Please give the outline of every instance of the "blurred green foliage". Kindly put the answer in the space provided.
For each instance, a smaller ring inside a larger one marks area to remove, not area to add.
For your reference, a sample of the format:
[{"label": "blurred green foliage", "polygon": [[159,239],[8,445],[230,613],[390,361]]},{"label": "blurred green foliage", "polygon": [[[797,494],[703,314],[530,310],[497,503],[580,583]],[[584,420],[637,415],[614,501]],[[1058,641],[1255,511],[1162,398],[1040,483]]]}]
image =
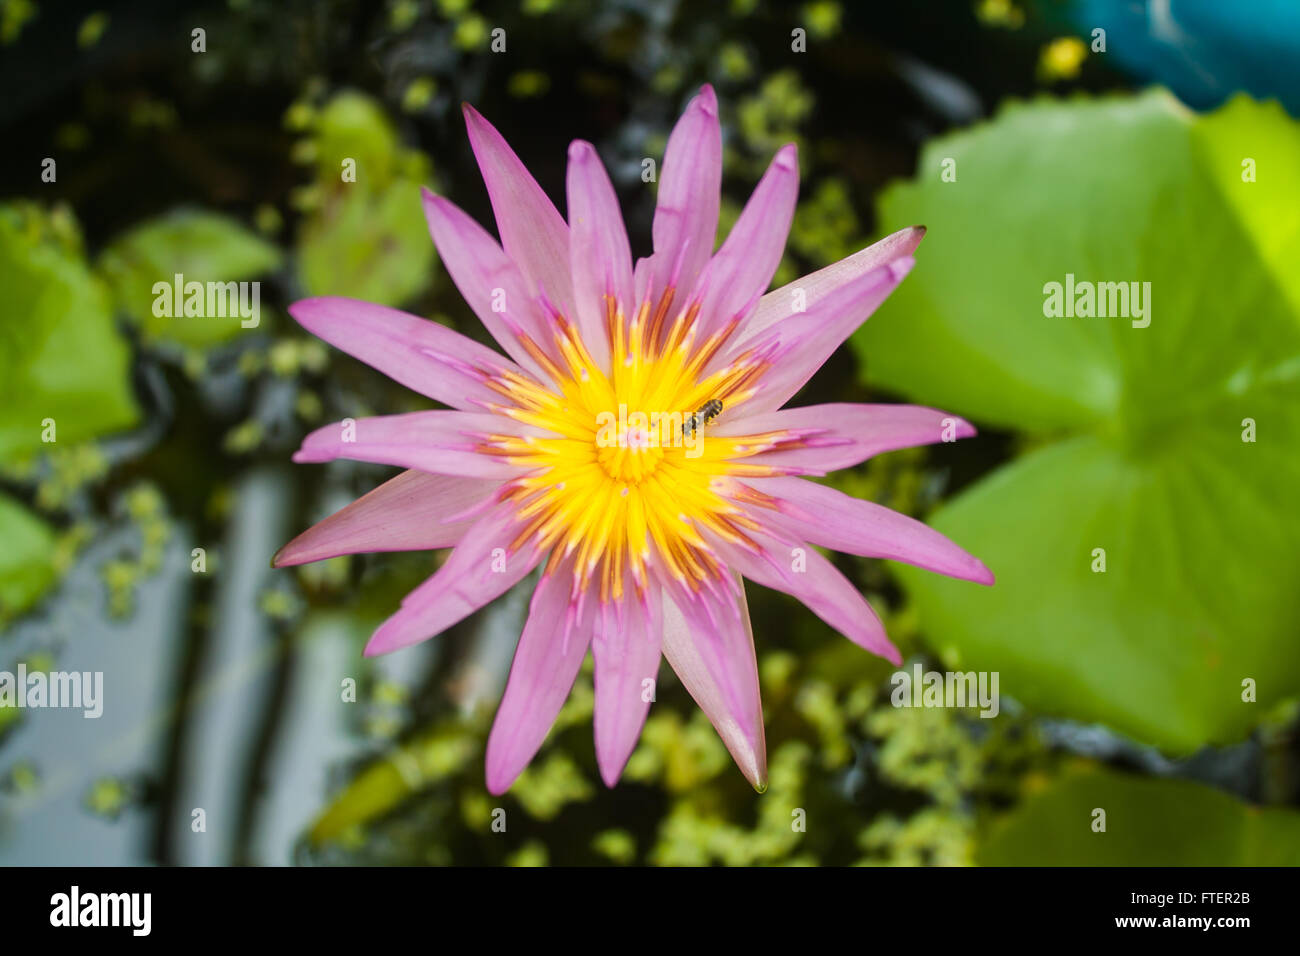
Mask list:
[{"label": "blurred green foliage", "polygon": [[403,305],[429,286],[435,256],[420,202],[420,186],[435,186],[430,161],[424,154],[401,146],[393,125],[377,102],[361,93],[343,92],[317,107],[302,100],[288,111],[286,122],[304,134],[295,155],[314,169],[313,183],[298,192],[296,204],[304,214],[297,239],[298,273],[304,290],[312,295],[344,295],[388,305]]},{"label": "blurred green foliage", "polygon": [[[0,419],[0,457],[11,480],[40,476],[33,459],[42,451],[51,451],[55,477],[71,477],[63,464],[85,463],[87,451],[76,444],[134,424],[139,416],[128,378],[128,348],[114,326],[108,292],[86,263],[80,230],[70,211],[62,206],[47,211],[26,202],[0,206],[0,289],[4,290],[0,330],[0,400],[6,412]],[[54,581],[58,567],[57,534],[45,521],[8,496],[0,492],[0,622],[30,607]],[[41,503],[50,508],[59,505],[58,485],[47,481],[42,487]],[[90,468],[81,467],[78,480],[98,478],[103,472],[92,451]]]},{"label": "blurred green foliage", "polygon": [[1083,765],[1070,768],[1052,781],[1039,781],[1015,813],[999,823],[979,852],[979,862],[985,865],[1041,866],[1046,865],[1102,866],[1266,866],[1295,865],[1300,858],[1300,813],[1250,807],[1214,789],[1186,781],[1148,779]]},{"label": "blurred green foliage", "polygon": [[[740,780],[714,729],[665,672],[664,701],[655,706],[617,791],[602,799],[590,739],[592,693],[589,661],[542,751],[508,794],[493,798],[482,787],[482,748],[492,713],[485,708],[471,722],[445,721],[395,748],[360,771],[316,820],[305,847],[309,857],[325,862],[403,863],[450,862],[471,851],[503,864],[533,858],[545,847],[548,863],[647,863],[662,865],[970,864],[974,850],[978,807],[1000,806],[1026,772],[1048,766],[1048,753],[1025,722],[1005,717],[989,722],[966,710],[895,708],[879,676],[839,667],[823,678],[816,660],[802,663],[787,653],[768,653],[760,661],[769,729],[782,741],[770,752],[770,788],[758,796]],[[641,803],[657,791],[660,812],[627,816],[610,805]],[[559,843],[550,835],[549,825],[561,826],[568,837]]]},{"label": "blurred green foliage", "polygon": [[240,318],[231,304],[229,316],[170,314],[179,308],[172,291],[163,291],[167,308],[155,307],[161,298],[153,289],[160,282],[172,287],[176,275],[184,276],[183,282],[238,282],[255,280],[278,268],[282,257],[279,249],[229,217],[203,210],[181,210],[143,223],[111,242],[99,258],[98,267],[113,288],[119,308],[140,327],[145,338],[199,348],[228,340],[242,332]]},{"label": "blurred green foliage", "polygon": [[[891,188],[880,200],[886,229],[921,221],[930,227],[915,273],[854,339],[872,380],[921,401],[1038,437],[1043,443],[946,504],[931,523],[976,551],[997,575],[997,586],[981,590],[909,568],[898,569],[928,632],[941,636],[948,665],[1002,671],[1003,691],[1042,712],[1102,723],[1177,753],[1238,740],[1300,688],[1300,597],[1293,584],[1300,575],[1300,511],[1292,501],[1300,473],[1300,322],[1293,301],[1296,271],[1282,265],[1300,243],[1300,186],[1277,164],[1297,154],[1297,125],[1279,110],[1239,100],[1203,120],[1189,113],[1164,93],[1008,105],[993,122],[927,144],[915,181]],[[1149,327],[1135,327],[1128,317],[1053,317],[1045,314],[1046,282],[1065,283],[1068,273],[1081,282],[1149,282]],[[1260,161],[1258,181],[1247,179],[1242,154]]]},{"label": "blurred green foliage", "polygon": [[0,421],[0,454],[4,459],[41,449],[45,418],[55,420],[55,441],[72,443],[134,425],[138,414],[127,376],[129,352],[113,323],[109,295],[85,261],[79,227],[70,211],[62,206],[46,211],[29,203],[0,206],[0,287],[5,291],[0,332],[0,402],[7,412]]},{"label": "blurred green foliage", "polygon": [[5,543],[0,552],[0,621],[4,621],[29,607],[53,582],[55,575],[54,563],[55,535],[51,528],[19,503],[6,496],[0,495],[0,535]]}]

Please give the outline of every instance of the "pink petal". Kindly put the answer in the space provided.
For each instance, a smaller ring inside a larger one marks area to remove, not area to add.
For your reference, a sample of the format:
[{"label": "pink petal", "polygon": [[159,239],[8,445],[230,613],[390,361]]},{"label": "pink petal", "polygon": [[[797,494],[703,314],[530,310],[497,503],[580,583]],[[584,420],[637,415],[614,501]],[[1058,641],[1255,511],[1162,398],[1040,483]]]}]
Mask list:
[{"label": "pink petal", "polygon": [[497,130],[467,103],[463,108],[470,141],[486,185],[505,252],[517,264],[534,293],[542,292],[566,313],[572,309],[572,294],[568,228],[553,204]]},{"label": "pink petal", "polygon": [[894,233],[852,255],[764,295],[753,313],[738,332],[737,342],[742,349],[758,334],[775,322],[795,316],[796,292],[800,292],[805,309],[811,309],[827,295],[850,281],[892,261],[910,256],[919,245],[926,231],[924,226],[912,226]]},{"label": "pink petal", "polygon": [[902,661],[901,655],[888,639],[882,622],[862,595],[840,571],[815,549],[796,541],[750,531],[750,535],[760,548],[758,555],[738,546],[719,542],[718,548],[731,568],[750,580],[796,597],[832,628],[860,646],[899,665]]},{"label": "pink petal", "polygon": [[486,788],[493,794],[504,793],[536,754],[570,692],[590,643],[594,601],[588,601],[580,617],[570,603],[572,583],[572,561],[566,561],[552,574],[543,577],[533,595],[528,618],[517,647],[507,684],[488,739],[486,759]]},{"label": "pink petal", "polygon": [[797,200],[799,175],[796,146],[789,144],[778,151],[717,254],[711,260],[702,277],[703,297],[701,335],[706,335],[723,326],[734,317],[743,315],[753,308],[770,284],[783,255]]},{"label": "pink petal", "polygon": [[[771,349],[774,355],[773,365],[759,381],[757,395],[744,404],[748,415],[779,408],[799,390],[844,340],[864,322],[897,286],[912,268],[915,261],[908,257],[896,260],[854,278],[826,294],[806,311],[786,318],[750,341],[744,348]],[[739,344],[728,351],[728,358],[737,354],[742,348]]]},{"label": "pink petal", "polygon": [[[595,695],[594,731],[597,759],[604,782],[611,787],[616,784],[636,745],[655,693],[660,657],[660,621],[653,619],[636,600],[626,600],[621,608],[602,606],[595,612],[592,648],[594,661]],[[657,610],[657,593],[651,603],[651,609]]]},{"label": "pink petal", "polygon": [[[825,485],[793,477],[745,479],[745,484],[780,501],[781,522],[795,535],[813,544],[847,553],[901,561],[955,578],[990,585],[994,583],[993,575],[984,564],[938,532],[921,522],[875,503],[851,497]],[[754,508],[750,513],[758,520],[771,520],[771,510]]]},{"label": "pink petal", "polygon": [[525,577],[543,557],[530,542],[513,551],[520,529],[514,502],[504,502],[495,506],[480,518],[466,531],[441,568],[403,600],[401,609],[385,621],[373,634],[365,649],[366,657],[387,653],[425,640],[443,631],[502,594]]},{"label": "pink petal", "polygon": [[553,337],[540,306],[534,298],[515,264],[480,225],[452,203],[425,189],[422,193],[425,211],[433,239],[448,273],[467,302],[494,338],[511,357],[540,380],[545,380],[547,374],[520,341],[519,332],[527,334],[554,362],[558,357],[553,350]]},{"label": "pink petal", "polygon": [[587,348],[600,368],[607,369],[609,362],[607,300],[610,296],[626,316],[635,305],[630,247],[619,204],[610,179],[593,146],[585,141],[575,141],[570,145],[567,179],[570,249],[574,296],[574,318]]},{"label": "pink petal", "polygon": [[633,271],[634,301],[639,304],[647,300],[655,267],[653,255],[637,260]]},{"label": "pink petal", "polygon": [[748,463],[791,469],[808,474],[824,474],[855,465],[877,454],[894,450],[973,436],[977,432],[969,422],[945,412],[928,407],[897,404],[863,404],[836,403],[783,409],[756,415],[745,415],[718,425],[714,434],[734,437],[780,431],[806,433],[803,447],[765,452],[743,459]]},{"label": "pink petal", "polygon": [[521,374],[522,370],[499,353],[435,322],[373,303],[339,297],[320,297],[295,302],[288,311],[308,331],[417,392],[455,408],[476,410],[502,397],[484,384],[484,379],[507,369]]},{"label": "pink petal", "polygon": [[497,489],[494,483],[476,479],[435,475],[409,470],[398,475],[309,528],[280,549],[272,560],[272,567],[299,565],[342,555],[387,551],[407,551],[446,548],[456,544],[474,520],[459,516],[486,501]]},{"label": "pink petal", "polygon": [[493,479],[507,479],[522,474],[523,470],[479,449],[483,436],[528,434],[533,431],[503,416],[461,411],[422,411],[401,414],[346,420],[321,427],[309,434],[293,457],[295,463],[317,463],[342,458],[416,469],[436,474]]},{"label": "pink petal", "polygon": [[718,225],[722,166],[722,147],[716,95],[707,83],[690,102],[670,135],[665,152],[652,230],[655,253],[646,286],[638,288],[638,302],[648,297],[655,302],[670,285],[684,295],[694,289],[699,273],[713,252]]},{"label": "pink petal", "polygon": [[736,585],[739,590],[738,609],[728,614],[711,594],[702,596],[694,603],[663,596],[663,654],[690,694],[708,717],[747,780],[760,792],[767,788],[767,773],[764,727],[752,631],[742,583],[736,577]]}]

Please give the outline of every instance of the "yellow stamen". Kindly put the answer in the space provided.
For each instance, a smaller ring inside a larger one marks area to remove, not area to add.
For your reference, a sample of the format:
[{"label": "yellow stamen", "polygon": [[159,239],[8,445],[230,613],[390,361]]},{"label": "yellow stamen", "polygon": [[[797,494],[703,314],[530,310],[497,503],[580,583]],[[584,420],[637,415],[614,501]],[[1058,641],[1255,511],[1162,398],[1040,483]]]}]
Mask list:
[{"label": "yellow stamen", "polygon": [[541,437],[482,435],[477,449],[527,469],[506,493],[519,503],[520,528],[512,550],[531,540],[553,552],[546,573],[556,573],[566,555],[574,558],[575,594],[594,582],[603,605],[622,601],[629,574],[638,600],[644,598],[652,567],[692,590],[713,589],[722,582],[722,562],[707,543],[709,535],[733,543],[752,545],[745,532],[759,527],[738,511],[731,494],[737,486],[730,478],[778,473],[776,469],[740,460],[776,447],[798,446],[799,438],[778,432],[744,437],[719,437],[706,428],[682,427],[693,411],[712,398],[731,408],[747,399],[767,365],[763,357],[746,352],[704,378],[703,371],[735,331],[735,321],[698,343],[698,301],[672,314],[674,290],[668,289],[656,303],[642,302],[629,323],[618,303],[608,297],[604,302],[612,356],[608,374],[595,363],[573,323],[563,315],[554,316],[553,347],[549,352],[529,338],[523,346],[554,382],[554,388],[505,372],[488,383],[508,401],[489,410],[549,433]]}]

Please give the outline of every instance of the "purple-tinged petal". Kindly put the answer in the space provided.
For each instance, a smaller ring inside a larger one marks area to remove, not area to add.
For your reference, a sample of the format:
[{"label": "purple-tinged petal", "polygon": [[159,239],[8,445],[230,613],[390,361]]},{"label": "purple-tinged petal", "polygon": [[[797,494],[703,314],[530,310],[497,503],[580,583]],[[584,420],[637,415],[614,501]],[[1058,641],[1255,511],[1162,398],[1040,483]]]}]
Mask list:
[{"label": "purple-tinged petal", "polygon": [[907,275],[915,261],[906,256],[860,275],[829,292],[805,312],[789,317],[771,326],[743,347],[738,344],[728,351],[724,363],[748,348],[768,355],[772,365],[758,381],[756,395],[744,402],[745,414],[754,414],[779,408],[798,392],[843,341],[865,321]]},{"label": "purple-tinged petal", "polygon": [[[636,745],[654,696],[660,657],[660,623],[637,600],[624,600],[622,607],[600,606],[595,611],[592,643],[595,693],[594,731],[596,755],[602,778],[609,788],[616,784]],[[651,599],[650,610],[657,611],[659,598],[656,590]]]},{"label": "purple-tinged petal", "polygon": [[309,434],[293,457],[295,463],[319,463],[341,458],[416,469],[435,474],[502,480],[520,476],[526,469],[507,463],[489,452],[485,444],[491,436],[516,436],[539,432],[504,416],[460,411],[421,411],[394,415],[345,420],[321,427]]},{"label": "purple-tinged petal", "polygon": [[750,536],[759,549],[757,554],[738,545],[719,541],[718,548],[731,568],[754,582],[796,597],[831,627],[858,645],[898,665],[902,662],[901,655],[889,640],[878,616],[858,590],[831,562],[811,547],[796,541],[751,531]]},{"label": "purple-tinged petal", "polygon": [[847,257],[764,295],[753,313],[737,332],[737,345],[743,348],[758,334],[775,322],[795,316],[797,310],[806,311],[816,305],[827,295],[852,280],[897,259],[909,257],[919,245],[926,231],[924,226],[912,226],[894,233]]},{"label": "purple-tinged petal", "polygon": [[425,189],[422,194],[426,216],[432,237],[448,273],[466,301],[493,337],[516,362],[543,382],[548,375],[523,344],[519,333],[526,334],[553,362],[559,359],[553,348],[553,337],[539,303],[532,295],[516,265],[481,226],[451,202]]},{"label": "purple-tinged petal", "polygon": [[900,561],[955,578],[991,585],[995,577],[982,562],[924,523],[873,502],[855,498],[829,487],[799,477],[747,478],[743,483],[773,499],[780,516],[773,519],[772,511],[764,508],[747,509],[756,520],[767,521],[778,520],[794,535],[813,544],[846,553]]},{"label": "purple-tinged petal", "polygon": [[770,284],[783,255],[797,200],[799,175],[796,146],[789,144],[778,151],[724,242],[702,273],[701,336],[710,334],[738,316],[742,317],[755,306]]},{"label": "purple-tinged petal", "polygon": [[504,250],[517,265],[534,293],[542,292],[566,314],[572,309],[572,294],[568,228],[554,205],[497,130],[467,103],[463,108],[470,142],[487,188]]},{"label": "purple-tinged petal", "polygon": [[969,437],[976,434],[975,427],[965,420],[936,409],[914,405],[836,403],[782,409],[761,414],[745,415],[719,425],[714,432],[719,436],[763,435],[775,432],[789,432],[802,436],[800,447],[781,447],[744,458],[747,463],[793,469],[806,474],[823,474],[853,466],[877,454],[899,449]]},{"label": "purple-tinged petal", "polygon": [[652,229],[654,251],[651,273],[644,291],[653,302],[671,285],[683,296],[693,290],[699,273],[712,254],[718,227],[722,165],[722,144],[716,96],[711,86],[705,84],[690,102],[669,137],[665,152]]},{"label": "purple-tinged petal", "polygon": [[460,516],[484,502],[496,491],[497,485],[477,478],[448,477],[409,470],[398,475],[304,531],[279,550],[272,560],[272,567],[294,566],[347,554],[438,549],[455,546],[474,521]]},{"label": "purple-tinged petal", "polygon": [[571,261],[574,296],[574,318],[586,346],[599,367],[609,369],[608,307],[610,298],[628,316],[635,306],[630,247],[617,197],[610,179],[593,146],[581,140],[571,143],[568,155],[567,187]]},{"label": "purple-tinged petal", "polygon": [[537,565],[543,556],[531,541],[517,542],[521,529],[514,502],[505,501],[491,508],[466,531],[441,568],[403,600],[401,609],[385,621],[373,634],[365,649],[366,656],[388,653],[433,637],[499,596],[521,580]]},{"label": "purple-tinged petal", "polygon": [[524,371],[502,355],[440,324],[394,309],[358,300],[339,297],[320,297],[300,301],[289,306],[289,313],[308,331],[413,390],[452,407],[470,411],[501,400],[501,396],[484,383],[487,378],[508,370],[520,375]]},{"label": "purple-tinged petal", "polygon": [[565,561],[551,574],[543,576],[532,596],[529,614],[516,650],[508,681],[489,736],[486,758],[486,781],[489,792],[499,795],[507,790],[539,750],[571,689],[590,644],[594,601],[587,601],[580,615],[571,601],[572,561]]},{"label": "purple-tinged petal", "polygon": [[650,286],[654,271],[654,255],[637,260],[633,270],[634,302],[640,304],[648,299]]},{"label": "purple-tinged petal", "polygon": [[687,690],[708,717],[747,780],[760,792],[768,786],[764,727],[752,630],[742,584],[738,577],[734,580],[739,593],[737,609],[727,609],[711,595],[702,595],[694,602],[663,596],[662,653]]}]

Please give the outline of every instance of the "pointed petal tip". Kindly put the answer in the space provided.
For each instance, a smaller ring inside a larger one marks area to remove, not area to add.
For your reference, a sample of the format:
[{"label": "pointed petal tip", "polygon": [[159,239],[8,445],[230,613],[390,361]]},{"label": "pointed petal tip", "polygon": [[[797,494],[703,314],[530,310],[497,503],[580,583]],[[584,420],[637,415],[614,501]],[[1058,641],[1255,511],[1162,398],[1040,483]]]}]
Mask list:
[{"label": "pointed petal tip", "polygon": [[792,143],[788,143],[781,147],[776,154],[773,161],[773,165],[786,171],[796,171],[798,168],[798,152],[796,144]]},{"label": "pointed petal tip", "polygon": [[393,618],[389,619],[377,627],[369,639],[363,651],[363,656],[368,658],[386,654],[418,642],[413,642],[408,639],[405,643],[400,643],[393,637],[393,631],[389,625]]},{"label": "pointed petal tip", "polygon": [[970,579],[975,583],[985,586],[993,586],[996,582],[995,575],[983,562],[976,559],[977,573]]},{"label": "pointed petal tip", "polygon": [[568,148],[568,157],[571,162],[581,163],[596,155],[595,147],[588,141],[579,139],[575,139],[570,144]]},{"label": "pointed petal tip", "polygon": [[601,734],[601,727],[593,727],[595,731],[595,752],[599,774],[606,787],[611,789],[615,787],[619,780],[630,756],[630,752],[620,753],[623,748],[619,746],[619,742],[608,734]]},{"label": "pointed petal tip", "polygon": [[954,439],[963,439],[977,437],[978,433],[976,428],[972,423],[965,419],[936,409],[943,417],[943,425],[955,424]]},{"label": "pointed petal tip", "polygon": [[757,792],[762,793],[768,788],[768,771],[766,757],[766,746],[764,735],[761,730],[756,737],[744,734],[728,734],[723,737],[723,742],[743,776]]},{"label": "pointed petal tip", "polygon": [[508,791],[518,775],[507,777],[500,769],[485,765],[485,787],[492,796],[502,796]]},{"label": "pointed petal tip", "polygon": [[[769,784],[765,752],[761,751],[750,756],[755,758],[753,763],[747,761],[743,763],[737,760],[737,765],[743,775],[757,793],[762,794],[768,789]],[[733,759],[737,756],[732,753]]]},{"label": "pointed petal tip", "polygon": [[616,768],[611,768],[601,765],[599,769],[601,778],[603,782],[608,789],[614,789],[617,785],[621,777],[623,767]]},{"label": "pointed petal tip", "polygon": [[716,116],[717,112],[717,99],[715,90],[711,84],[705,83],[700,88],[697,97],[698,108],[702,110],[706,115],[712,116]]},{"label": "pointed petal tip", "polygon": [[400,635],[396,638],[389,632],[385,630],[385,625],[381,625],[372,635],[363,650],[363,657],[367,658],[380,656],[404,649],[428,640],[428,636],[415,640]]},{"label": "pointed petal tip", "polygon": [[421,197],[426,219],[432,229],[434,216],[442,220],[447,220],[450,214],[458,208],[445,197],[439,195],[426,187],[422,187]]},{"label": "pointed petal tip", "polygon": [[894,283],[899,283],[909,274],[915,264],[915,259],[910,255],[893,260],[887,264],[892,279]]},{"label": "pointed petal tip", "polygon": [[270,559],[270,567],[275,570],[286,565],[286,555],[289,545],[287,544],[279,549]]},{"label": "pointed petal tip", "polygon": [[321,326],[336,322],[341,318],[341,310],[375,308],[372,303],[362,301],[343,296],[315,296],[295,301],[286,307],[289,315],[304,328],[320,337],[318,330]]},{"label": "pointed petal tip", "polygon": [[312,297],[298,300],[288,305],[287,310],[293,319],[310,330],[309,324],[318,313],[327,297]]},{"label": "pointed petal tip", "polygon": [[630,743],[606,732],[602,733],[600,727],[593,727],[596,731],[595,749],[599,774],[606,787],[612,789],[616,787],[637,745],[637,740],[633,739]]},{"label": "pointed petal tip", "polygon": [[502,748],[498,738],[494,736],[496,726],[494,723],[493,732],[489,734],[485,758],[485,783],[488,790],[493,796],[500,796],[506,793],[515,783],[535,754],[530,755],[528,760],[519,766],[517,755],[512,757],[508,748]]}]

